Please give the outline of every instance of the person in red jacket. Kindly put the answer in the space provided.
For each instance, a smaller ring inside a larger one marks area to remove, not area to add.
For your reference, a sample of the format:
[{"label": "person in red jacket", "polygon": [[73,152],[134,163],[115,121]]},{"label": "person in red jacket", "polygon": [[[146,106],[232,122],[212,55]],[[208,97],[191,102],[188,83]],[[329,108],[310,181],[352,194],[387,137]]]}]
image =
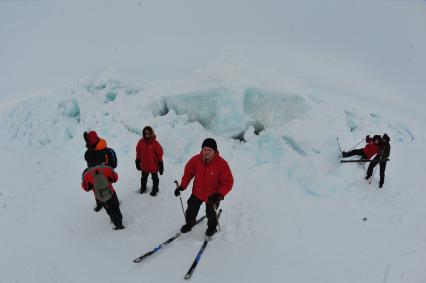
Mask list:
[{"label": "person in red jacket", "polygon": [[206,236],[210,237],[217,232],[216,227],[218,223],[216,212],[221,200],[231,191],[234,180],[229,165],[219,154],[215,139],[208,138],[203,141],[201,153],[192,157],[186,164],[180,186],[175,189],[175,196],[179,196],[181,191],[184,191],[193,178],[193,184],[192,193],[187,202],[188,206],[186,212],[186,224],[181,227],[181,232],[186,233],[191,230],[196,221],[196,217],[203,202],[206,203],[206,214],[208,221],[207,225]]},{"label": "person in red jacket", "polygon": [[379,135],[375,135],[372,139],[368,134],[366,137],[366,141],[367,145],[364,148],[360,149],[355,149],[348,152],[342,151],[342,158],[350,157],[356,155],[361,156],[362,159],[369,159],[371,158],[378,153],[380,145],[381,145],[381,136]]},{"label": "person in red jacket", "polygon": [[[85,153],[84,157],[87,163],[87,167],[91,167],[89,162],[87,158],[88,151],[92,150],[96,150],[98,156],[104,165],[107,165],[113,168],[116,168],[117,164],[112,162],[114,158],[111,154],[111,149],[107,147],[107,143],[106,143],[105,139],[99,138],[96,131],[91,131],[87,132],[84,132],[83,136],[86,143],[86,147],[87,149]],[[103,206],[97,199],[96,201],[96,206],[94,209],[95,213],[101,210]]]},{"label": "person in red jacket", "polygon": [[136,149],[136,158],[135,162],[137,170],[141,171],[141,184],[140,193],[142,194],[146,192],[147,179],[150,173],[152,178],[153,183],[153,187],[151,192],[151,196],[156,196],[158,192],[159,188],[159,181],[158,172],[161,176],[163,174],[164,168],[162,157],[163,157],[163,150],[161,144],[157,141],[153,130],[151,126],[147,126],[142,130],[143,138],[141,138],[137,144]]},{"label": "person in red jacket", "polygon": [[119,206],[117,195],[112,185],[112,184],[118,181],[118,175],[111,167],[103,165],[98,153],[93,149],[89,149],[86,154],[87,160],[90,165],[83,173],[82,178],[82,187],[86,192],[93,190],[96,200],[100,202],[105,209],[115,227],[113,228],[116,230],[124,229],[122,222],[122,215]]}]

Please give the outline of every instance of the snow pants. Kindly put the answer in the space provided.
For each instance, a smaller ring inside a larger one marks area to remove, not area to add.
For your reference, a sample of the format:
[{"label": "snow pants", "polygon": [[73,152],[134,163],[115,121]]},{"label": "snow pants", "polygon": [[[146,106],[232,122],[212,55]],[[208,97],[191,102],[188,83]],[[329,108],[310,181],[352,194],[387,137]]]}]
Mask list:
[{"label": "snow pants", "polygon": [[[202,205],[203,201],[199,200],[197,197],[192,194],[188,200],[187,202],[188,206],[186,212],[186,223],[191,225],[192,226],[195,224],[198,213],[201,205]],[[207,224],[209,229],[215,229],[218,224],[217,216],[212,204],[206,203],[206,216],[208,220]]]}]

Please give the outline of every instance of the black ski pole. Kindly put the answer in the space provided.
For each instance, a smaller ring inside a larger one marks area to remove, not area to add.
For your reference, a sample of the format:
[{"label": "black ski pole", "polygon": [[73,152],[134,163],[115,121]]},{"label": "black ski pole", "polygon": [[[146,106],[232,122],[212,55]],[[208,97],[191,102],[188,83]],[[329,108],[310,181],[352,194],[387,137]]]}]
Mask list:
[{"label": "black ski pole", "polygon": [[[186,222],[186,216],[182,200],[181,196],[179,193],[179,197],[183,213],[185,220]],[[179,184],[177,180],[175,180],[174,182],[176,185],[177,190],[179,188]]]},{"label": "black ski pole", "polygon": [[213,205],[214,211],[215,211],[215,215],[218,226],[219,233],[221,230],[219,222],[219,219],[217,211],[217,209],[216,205]]}]

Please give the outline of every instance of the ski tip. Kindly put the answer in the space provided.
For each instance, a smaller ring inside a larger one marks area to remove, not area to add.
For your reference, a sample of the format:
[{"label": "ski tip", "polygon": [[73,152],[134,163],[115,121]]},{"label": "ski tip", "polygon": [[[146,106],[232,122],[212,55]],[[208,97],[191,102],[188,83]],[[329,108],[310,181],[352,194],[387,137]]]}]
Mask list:
[{"label": "ski tip", "polygon": [[138,263],[142,260],[138,259],[134,259],[133,261],[134,263]]}]

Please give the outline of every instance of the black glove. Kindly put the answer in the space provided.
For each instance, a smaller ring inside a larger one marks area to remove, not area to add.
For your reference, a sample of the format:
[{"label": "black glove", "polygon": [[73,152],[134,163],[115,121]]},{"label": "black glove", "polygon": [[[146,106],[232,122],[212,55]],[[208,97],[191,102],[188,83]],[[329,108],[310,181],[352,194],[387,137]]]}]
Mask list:
[{"label": "black glove", "polygon": [[369,143],[371,139],[369,135],[367,135],[366,138],[365,142],[366,140],[366,143]]},{"label": "black glove", "polygon": [[215,193],[211,195],[208,198],[208,203],[215,205],[217,207],[218,207],[220,202],[223,198],[223,196],[218,193]]},{"label": "black glove", "polygon": [[159,161],[158,164],[158,168],[160,176],[161,175],[163,175],[164,169],[163,161]]},{"label": "black glove", "polygon": [[115,182],[114,181],[112,177],[108,177],[108,181],[111,183]]},{"label": "black glove", "polygon": [[84,132],[83,137],[85,141],[86,145],[86,148],[90,147],[88,145],[88,139],[87,132]]},{"label": "black glove", "polygon": [[135,160],[136,168],[138,171],[141,171],[140,165],[140,161],[139,160]]},{"label": "black glove", "polygon": [[174,193],[176,197],[180,195],[180,192],[184,190],[184,188],[180,186],[176,188],[174,192]]},{"label": "black glove", "polygon": [[89,191],[94,189],[94,185],[92,183],[88,183],[88,189]]}]

